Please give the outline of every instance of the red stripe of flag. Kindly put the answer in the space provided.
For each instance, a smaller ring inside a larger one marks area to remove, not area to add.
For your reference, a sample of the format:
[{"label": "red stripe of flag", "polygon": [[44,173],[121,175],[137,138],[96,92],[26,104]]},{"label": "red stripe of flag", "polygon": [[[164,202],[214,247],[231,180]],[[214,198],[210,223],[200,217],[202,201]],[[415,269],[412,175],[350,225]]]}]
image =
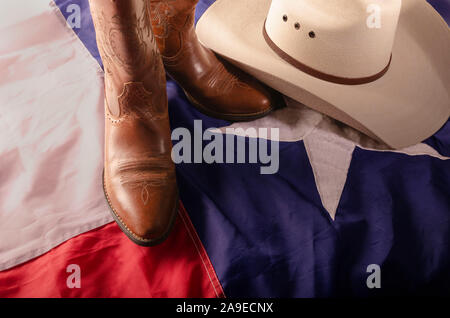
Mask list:
[{"label": "red stripe of flag", "polygon": [[[173,230],[168,239],[160,245],[148,248],[138,246],[133,243],[123,234],[115,223],[111,223],[73,238],[35,259],[0,273],[0,297],[157,297],[224,297],[224,292],[203,246],[198,237],[186,211],[180,203],[179,215]],[[80,288],[73,288],[73,270],[67,271],[69,265],[78,265],[80,270]]]}]

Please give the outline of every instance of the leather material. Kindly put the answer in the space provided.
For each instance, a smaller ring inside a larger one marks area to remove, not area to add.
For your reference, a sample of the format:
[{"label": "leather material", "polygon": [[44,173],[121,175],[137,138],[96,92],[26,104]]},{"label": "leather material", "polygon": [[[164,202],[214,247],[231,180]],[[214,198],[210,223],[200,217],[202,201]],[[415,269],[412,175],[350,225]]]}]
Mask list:
[{"label": "leather material", "polygon": [[150,0],[151,8],[151,20],[156,40],[167,72],[184,90],[191,101],[199,110],[211,116],[231,120],[246,120],[260,118],[281,105],[280,101],[273,92],[251,77],[230,64],[221,60],[210,50],[201,45],[197,38],[194,26],[195,8],[198,0]]},{"label": "leather material", "polygon": [[175,167],[171,158],[171,143],[167,107],[167,100],[161,91],[156,98],[158,104],[153,103],[153,94],[146,90],[141,82],[131,82],[125,84],[123,93],[119,98],[120,114],[117,118],[110,113],[107,103],[105,109],[106,116],[105,125],[105,157],[104,190],[115,219],[124,232],[136,243],[140,245],[153,245],[160,242],[167,236],[175,217],[177,209],[177,190],[175,174]]},{"label": "leather material", "polygon": [[97,0],[90,2],[100,53],[105,66],[105,150],[103,184],[105,195],[114,218],[124,233],[136,244],[149,246],[161,243],[168,235],[176,217],[178,205],[178,194],[175,173],[175,166],[171,158],[172,147],[169,122],[165,74],[161,58],[152,32],[147,1],[139,0]]}]

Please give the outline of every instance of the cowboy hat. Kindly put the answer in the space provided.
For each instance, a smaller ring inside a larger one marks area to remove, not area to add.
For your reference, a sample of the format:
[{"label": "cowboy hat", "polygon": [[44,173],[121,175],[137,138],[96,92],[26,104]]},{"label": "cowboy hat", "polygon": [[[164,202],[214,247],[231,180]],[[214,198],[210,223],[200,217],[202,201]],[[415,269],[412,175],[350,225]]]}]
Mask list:
[{"label": "cowboy hat", "polygon": [[272,0],[218,0],[206,11],[197,24],[196,32],[201,43],[283,94],[349,125],[372,137],[380,140],[393,148],[402,148],[418,143],[432,135],[448,120],[450,112],[450,34],[448,26],[436,11],[424,0]]}]

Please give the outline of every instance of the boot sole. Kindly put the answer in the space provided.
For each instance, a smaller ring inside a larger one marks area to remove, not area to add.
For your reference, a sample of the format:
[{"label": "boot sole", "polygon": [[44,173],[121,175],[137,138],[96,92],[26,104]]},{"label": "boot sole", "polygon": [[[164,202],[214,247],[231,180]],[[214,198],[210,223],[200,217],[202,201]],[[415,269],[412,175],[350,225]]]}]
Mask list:
[{"label": "boot sole", "polygon": [[102,183],[104,195],[109,207],[111,215],[123,233],[134,243],[140,246],[147,247],[158,245],[164,242],[168,237],[172,230],[174,226],[177,214],[179,196],[177,194],[176,200],[177,204],[176,204],[168,227],[165,233],[160,237],[156,239],[147,239],[141,238],[134,233],[130,231],[112,206],[108,195],[106,189],[104,177],[104,170],[102,176]]}]

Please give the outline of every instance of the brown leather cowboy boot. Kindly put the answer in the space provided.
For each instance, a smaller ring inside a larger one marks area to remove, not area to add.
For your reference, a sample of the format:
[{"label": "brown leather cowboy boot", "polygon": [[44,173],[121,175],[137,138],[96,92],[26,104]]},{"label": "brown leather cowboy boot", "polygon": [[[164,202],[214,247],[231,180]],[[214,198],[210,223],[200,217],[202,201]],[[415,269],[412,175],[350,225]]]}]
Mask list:
[{"label": "brown leather cowboy boot", "polygon": [[184,90],[188,98],[197,109],[209,116],[232,121],[240,121],[256,119],[265,116],[275,108],[280,107],[282,103],[281,98],[277,97],[273,92],[246,74],[230,64],[218,59],[214,53],[200,44],[197,38],[194,27],[195,9],[198,0],[149,0],[151,5],[151,19],[157,43],[167,72]]},{"label": "brown leather cowboy boot", "polygon": [[144,246],[150,246],[160,243],[167,237],[177,213],[178,199],[174,164],[171,159],[171,143],[164,70],[152,31],[148,7],[146,0],[90,0],[91,9],[94,20],[98,44],[105,68],[105,138],[104,191],[113,216],[124,233],[135,243]]}]

